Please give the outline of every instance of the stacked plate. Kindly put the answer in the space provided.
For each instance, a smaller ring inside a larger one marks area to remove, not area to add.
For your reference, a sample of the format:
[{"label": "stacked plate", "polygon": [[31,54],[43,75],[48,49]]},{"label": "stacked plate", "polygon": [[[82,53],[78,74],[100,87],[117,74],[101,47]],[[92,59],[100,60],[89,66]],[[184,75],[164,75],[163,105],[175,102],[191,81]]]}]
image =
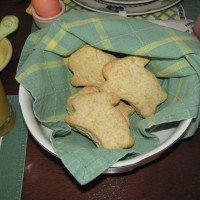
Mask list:
[{"label": "stacked plate", "polygon": [[169,8],[175,5],[181,1],[182,0],[71,0],[73,1],[77,4],[87,9],[103,13],[113,14],[118,15],[127,16],[131,16],[148,14],[164,10]]}]

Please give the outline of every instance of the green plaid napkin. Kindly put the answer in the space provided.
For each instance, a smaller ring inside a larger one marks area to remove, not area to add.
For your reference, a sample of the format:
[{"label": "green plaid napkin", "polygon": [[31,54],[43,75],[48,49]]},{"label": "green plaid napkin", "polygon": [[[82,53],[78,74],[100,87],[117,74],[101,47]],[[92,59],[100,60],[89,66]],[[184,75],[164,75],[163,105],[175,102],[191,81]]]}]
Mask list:
[{"label": "green plaid napkin", "polygon": [[[62,16],[48,27],[32,33],[28,38],[25,44],[20,60],[17,72],[16,78],[20,84],[30,91],[34,99],[33,107],[35,115],[40,122],[46,126],[54,130],[54,132],[51,138],[51,142],[58,156],[63,162],[66,167],[81,185],[85,184],[89,182],[126,155],[133,153],[143,153],[152,149],[159,145],[159,140],[147,130],[157,125],[169,122],[194,118],[184,137],[189,137],[193,135],[198,126],[200,118],[199,111],[200,77],[200,46],[198,41],[194,37],[182,32],[152,24],[146,21],[98,13],[82,11],[72,11]],[[118,150],[99,149],[89,140],[80,134],[75,132],[64,122],[64,118],[67,114],[65,105],[67,97],[78,89],[71,86],[70,79],[72,75],[67,66],[67,57],[72,53],[86,44],[89,44],[95,47],[113,52],[118,52],[129,55],[138,55],[151,57],[151,61],[146,68],[153,72],[158,78],[164,90],[168,91],[168,99],[158,107],[156,114],[146,119],[142,119],[135,113],[131,119],[131,131],[136,141],[135,145],[131,148]]]},{"label": "green plaid napkin", "polygon": [[22,186],[23,182],[25,162],[26,150],[28,131],[24,121],[20,107],[19,102],[18,96],[12,95],[8,96],[8,100],[12,105],[15,111],[16,117],[15,125],[14,126],[10,131],[9,133],[4,136],[0,138],[0,194],[0,199],[5,200],[20,200],[21,198]]}]

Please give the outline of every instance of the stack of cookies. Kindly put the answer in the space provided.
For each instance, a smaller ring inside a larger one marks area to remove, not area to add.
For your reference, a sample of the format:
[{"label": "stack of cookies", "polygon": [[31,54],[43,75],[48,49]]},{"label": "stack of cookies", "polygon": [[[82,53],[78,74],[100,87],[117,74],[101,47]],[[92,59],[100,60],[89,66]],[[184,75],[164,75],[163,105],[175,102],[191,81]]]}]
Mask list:
[{"label": "stack of cookies", "polygon": [[81,87],[81,89],[77,92],[68,97],[66,105],[68,113],[65,120],[73,129],[88,137],[100,148],[116,149],[123,148],[128,148],[134,145],[135,142],[130,130],[130,126],[129,117],[135,112],[144,118],[148,117],[154,114],[157,106],[166,100],[167,96],[166,92],[163,91],[155,75],[146,69],[145,66],[149,63],[150,59],[145,57],[131,56],[120,58],[89,45],[86,45],[69,56],[67,65],[73,73],[71,84],[76,87]]}]

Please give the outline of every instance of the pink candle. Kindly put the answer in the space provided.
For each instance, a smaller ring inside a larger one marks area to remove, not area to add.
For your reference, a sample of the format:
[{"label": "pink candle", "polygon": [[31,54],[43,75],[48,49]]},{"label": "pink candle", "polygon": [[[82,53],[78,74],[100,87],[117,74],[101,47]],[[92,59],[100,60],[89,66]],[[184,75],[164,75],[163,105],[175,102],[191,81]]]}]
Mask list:
[{"label": "pink candle", "polygon": [[32,0],[32,4],[34,9],[35,9],[35,11],[38,15],[42,17],[47,18],[55,16],[60,13],[61,9],[61,5],[59,1],[60,0]]}]

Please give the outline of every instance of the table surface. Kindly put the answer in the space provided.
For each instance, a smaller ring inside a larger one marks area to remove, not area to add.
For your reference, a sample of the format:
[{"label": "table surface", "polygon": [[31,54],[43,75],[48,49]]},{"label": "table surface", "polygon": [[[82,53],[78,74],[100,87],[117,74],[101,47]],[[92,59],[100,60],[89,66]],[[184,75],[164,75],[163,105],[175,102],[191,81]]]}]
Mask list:
[{"label": "table surface", "polygon": [[[200,127],[192,138],[179,142],[157,160],[147,165],[128,173],[113,175],[101,175],[96,179],[87,185],[83,186],[79,185],[62,164],[60,160],[47,152],[34,140],[30,134],[28,136],[27,151],[26,156],[22,194],[22,200],[46,200],[62,200],[66,199],[73,200],[101,200],[105,199],[108,200],[112,199],[119,200],[140,200],[175,199],[189,199],[193,200],[200,199],[200,149]],[[16,15],[19,19],[20,24],[18,31],[12,34],[8,37],[13,46],[13,55],[11,60],[7,67],[0,74],[0,78],[4,85],[6,91],[8,95],[17,95],[19,86],[15,79],[15,75],[17,66],[22,49],[26,39],[31,31],[32,21],[32,17],[24,11],[28,6],[30,1],[27,0],[18,5],[14,5],[11,0],[0,0],[0,19],[7,15]]]}]

